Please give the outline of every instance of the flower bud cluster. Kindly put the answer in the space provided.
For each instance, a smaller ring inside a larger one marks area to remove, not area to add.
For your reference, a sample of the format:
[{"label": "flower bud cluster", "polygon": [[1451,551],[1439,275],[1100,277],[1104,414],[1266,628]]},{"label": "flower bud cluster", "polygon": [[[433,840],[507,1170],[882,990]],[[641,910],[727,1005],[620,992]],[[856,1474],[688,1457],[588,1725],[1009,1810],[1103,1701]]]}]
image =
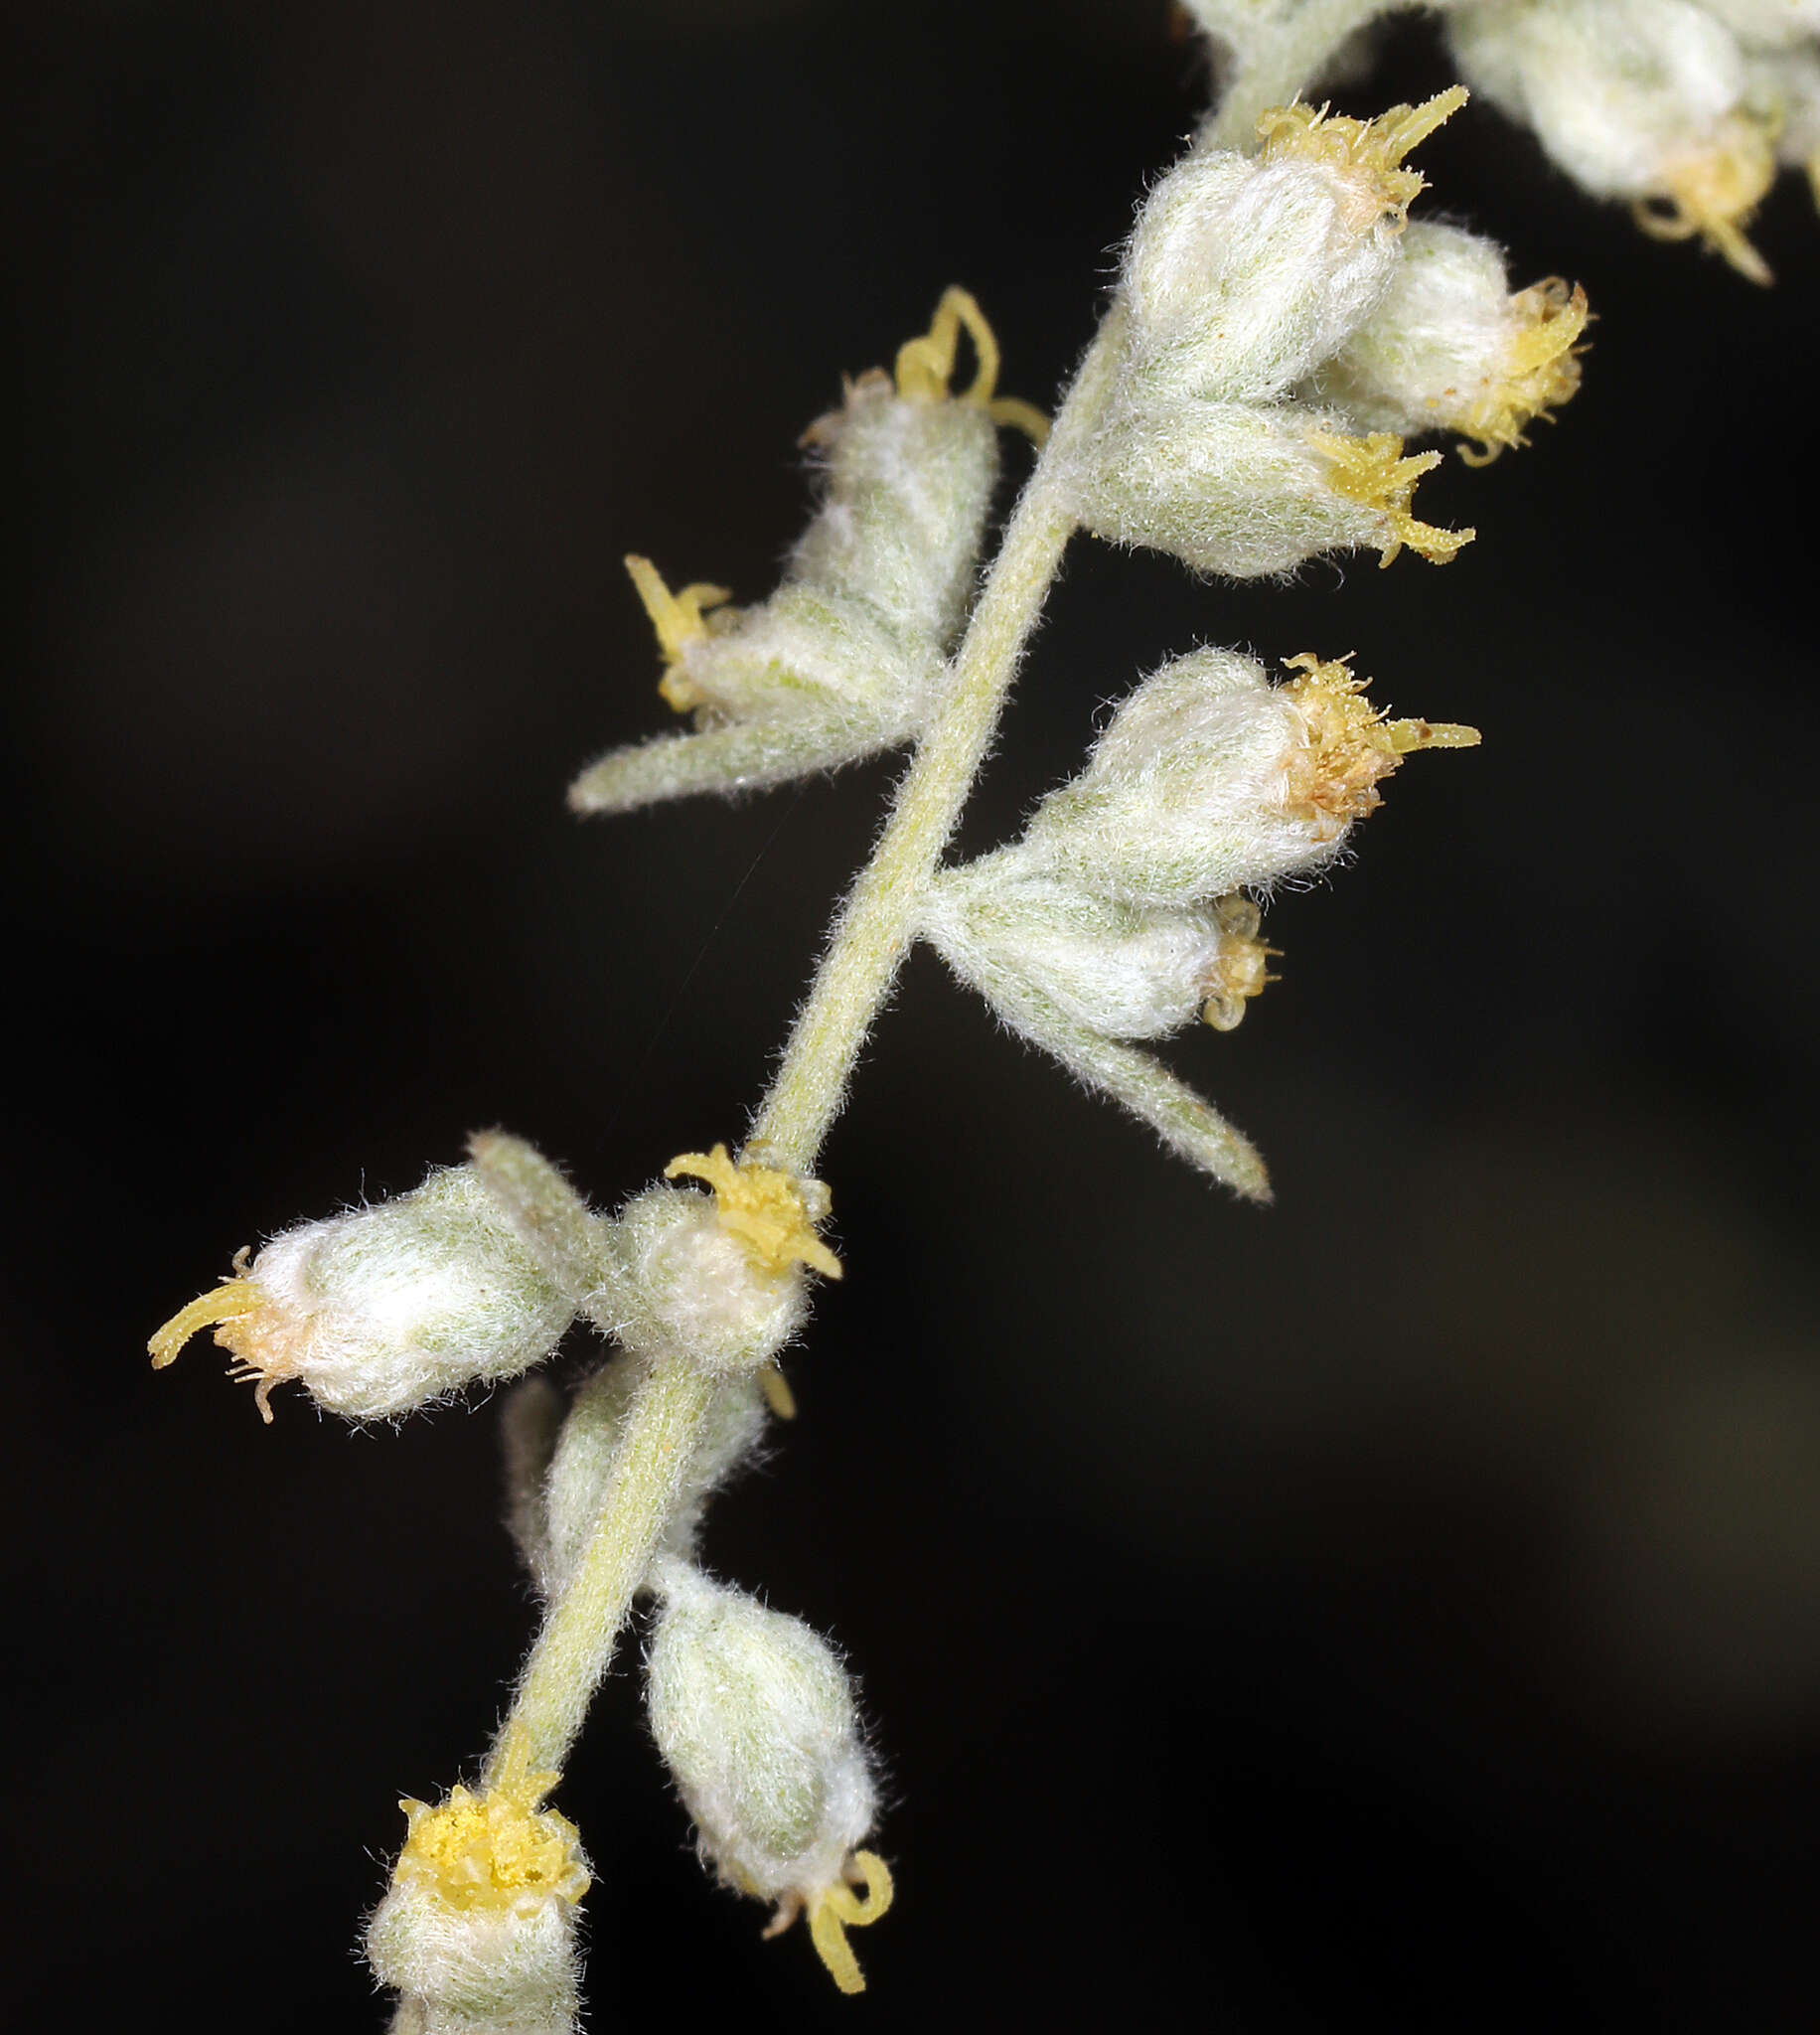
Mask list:
[{"label": "flower bud cluster", "polygon": [[242,1251],[232,1276],[180,1312],[149,1342],[155,1368],[170,1364],[190,1337],[207,1327],[234,1359],[235,1375],[256,1380],[255,1403],[268,1423],[272,1388],[296,1378],[323,1409],[356,1420],[396,1416],[480,1382],[508,1379],[548,1356],[603,1278],[602,1229],[552,1165],[524,1143],[493,1133],[475,1140],[470,1164],[436,1171],[413,1192],[329,1219],[301,1224],[272,1239],[248,1264]]},{"label": "flower bud cluster", "polygon": [[1405,546],[1437,563],[1451,557],[1474,533],[1437,529],[1415,519],[1411,493],[1440,454],[1405,455],[1404,433],[1453,428],[1492,446],[1520,443],[1528,419],[1572,394],[1578,379],[1571,348],[1585,321],[1585,300],[1553,283],[1511,297],[1497,252],[1463,235],[1408,244],[1407,210],[1424,183],[1404,158],[1465,100],[1458,86],[1417,107],[1401,106],[1365,122],[1294,104],[1262,115],[1257,154],[1199,148],[1162,179],[1142,208],[1122,272],[1123,351],[1116,390],[1071,462],[1074,508],[1085,526],[1111,541],[1168,549],[1198,571],[1244,577],[1287,572],[1324,551],[1369,547],[1388,564]]},{"label": "flower bud cluster", "polygon": [[873,1824],[877,1793],[848,1677],[832,1647],[802,1621],[770,1610],[742,1591],[713,1581],[685,1561],[669,1561],[653,1572],[662,1603],[648,1654],[648,1706],[653,1734],[696,1827],[699,1854],[727,1886],[776,1904],[774,1933],[806,1911],[816,1947],[843,1992],[861,1991],[864,1982],[843,1932],[882,1916],[891,1898],[890,1876],[876,1856],[857,1849]]},{"label": "flower bud cluster", "polygon": [[1157,1065],[1116,1043],[1167,1034],[1199,1017],[1217,1029],[1232,1029],[1269,977],[1257,908],[1240,893],[1316,869],[1337,856],[1351,824],[1381,802],[1376,785],[1416,748],[1470,746],[1477,731],[1416,720],[1386,721],[1342,662],[1291,659],[1292,681],[1274,687],[1258,661],[1227,650],[1205,650],[1173,662],[1141,684],[1113,717],[1081,775],[1043,800],[1018,843],[941,875],[932,886],[922,931],[958,974],[981,991],[1005,1022],[1146,1119],[1173,1146],[1244,1191],[1259,1191],[1230,1143],[1198,1144],[1183,1128],[1197,1103]]},{"label": "flower bud cluster", "polygon": [[403,1995],[398,2022],[418,2035],[572,2035],[578,2006],[575,1908],[591,1881],[573,1824],[539,1804],[559,1777],[552,1772],[531,1772],[517,1741],[510,1742],[493,1782],[478,1795],[459,1785],[436,1806],[408,1800],[400,1803],[410,1826],[387,1893],[369,1924],[366,1949],[377,1978]]},{"label": "flower bud cluster", "polygon": [[[996,425],[1005,421],[1041,433],[1044,420],[1026,405],[994,396],[997,344],[972,296],[958,289],[946,293],[930,332],[902,349],[894,376],[875,370],[847,386],[843,406],[812,425],[805,439],[822,468],[822,501],[774,595],[756,607],[732,609],[725,589],[697,583],[672,593],[648,558],[626,560],[667,660],[661,695],[675,710],[693,714],[697,729],[614,751],[582,774],[569,795],[576,810],[605,814],[699,790],[746,790],[856,759],[911,738],[925,722],[941,684],[946,655],[966,611],[997,468]],[[962,329],[971,334],[980,365],[973,387],[957,395],[949,388]]]},{"label": "flower bud cluster", "polygon": [[1820,136],[1812,116],[1820,71],[1820,0],[1480,0],[1448,11],[1446,33],[1463,75],[1497,106],[1535,130],[1548,154],[1585,189],[1597,196],[1631,201],[1640,226],[1662,238],[1699,237],[1754,282],[1769,282],[1770,270],[1744,232],[1783,161],[1806,166],[1820,192]]}]

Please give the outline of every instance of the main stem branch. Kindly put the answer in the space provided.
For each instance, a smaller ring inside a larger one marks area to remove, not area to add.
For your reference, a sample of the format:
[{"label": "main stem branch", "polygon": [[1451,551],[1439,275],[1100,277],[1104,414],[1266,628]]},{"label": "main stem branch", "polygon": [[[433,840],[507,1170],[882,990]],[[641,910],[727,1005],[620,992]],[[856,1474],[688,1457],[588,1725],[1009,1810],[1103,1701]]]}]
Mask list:
[{"label": "main stem branch", "polygon": [[[953,667],[944,701],[906,773],[878,845],[839,915],[772,1088],[754,1121],[751,1141],[792,1172],[808,1173],[841,1101],[856,1055],[915,934],[921,898],[991,741],[997,716],[1075,522],[1066,504],[1065,463],[1069,448],[1093,426],[1122,340],[1123,312],[1115,304],[1085,360],[1006,532]],[[532,1767],[561,1767],[677,1500],[718,1381],[680,1352],[654,1364],[631,1405],[605,1499],[582,1563],[543,1623],[488,1765],[496,1770],[509,1732],[523,1729]]]}]

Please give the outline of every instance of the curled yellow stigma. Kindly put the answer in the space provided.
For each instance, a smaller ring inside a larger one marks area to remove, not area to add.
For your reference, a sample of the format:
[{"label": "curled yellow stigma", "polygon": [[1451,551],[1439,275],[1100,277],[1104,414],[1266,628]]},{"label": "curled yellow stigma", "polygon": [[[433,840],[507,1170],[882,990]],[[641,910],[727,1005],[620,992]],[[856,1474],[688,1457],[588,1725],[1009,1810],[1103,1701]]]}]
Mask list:
[{"label": "curled yellow stigma", "polygon": [[1536,418],[1551,419],[1553,410],[1572,398],[1581,385],[1580,349],[1576,345],[1590,317],[1585,289],[1550,277],[1512,296],[1508,306],[1514,323],[1497,378],[1491,378],[1458,425],[1478,445],[1461,445],[1460,455],[1469,465],[1486,465],[1504,449],[1525,445],[1524,427]]},{"label": "curled yellow stigma", "polygon": [[667,669],[659,690],[666,702],[680,713],[702,704],[703,697],[688,678],[682,660],[689,644],[708,638],[712,630],[705,611],[722,608],[731,598],[730,590],[706,583],[691,583],[673,594],[649,558],[630,553],[623,560],[656,632]]},{"label": "curled yellow stigma", "polygon": [[[845,1934],[847,1928],[868,1926],[887,1914],[895,1894],[891,1874],[881,1858],[867,1850],[855,1850],[845,1863],[846,1877],[806,1900],[783,1903],[765,1934],[771,1937],[787,1929],[806,1905],[811,1937],[817,1952],[842,1994],[856,1994],[865,1990],[865,1980]],[[856,1877],[865,1887],[862,1895],[851,1883]]]},{"label": "curled yellow stigma", "polygon": [[956,399],[984,410],[995,423],[1020,429],[1038,446],[1046,441],[1050,422],[1040,409],[1021,399],[994,395],[1001,353],[993,331],[971,292],[954,285],[943,294],[928,332],[905,343],[897,355],[894,378],[898,395],[942,400],[950,396],[961,332],[965,330],[973,345],[978,367],[973,384]]},{"label": "curled yellow stigma", "polygon": [[720,1222],[739,1241],[754,1266],[775,1279],[799,1262],[834,1280],[842,1276],[839,1260],[816,1233],[816,1227],[830,1212],[833,1200],[825,1184],[744,1159],[735,1166],[724,1144],[716,1144],[708,1154],[683,1154],[673,1160],[664,1172],[667,1180],[685,1175],[702,1179],[714,1190]]},{"label": "curled yellow stigma", "polygon": [[300,1368],[289,1348],[284,1322],[259,1283],[245,1275],[246,1249],[235,1255],[233,1275],[184,1308],[153,1334],[147,1346],[155,1370],[169,1366],[191,1338],[206,1329],[215,1328],[214,1341],[233,1358],[228,1375],[237,1382],[255,1379],[255,1403],[265,1425],[273,1423],[269,1397],[274,1386],[298,1375]]},{"label": "curled yellow stigma", "polygon": [[1660,187],[1633,206],[1633,216],[1642,231],[1659,239],[1675,240],[1697,236],[1746,278],[1766,287],[1773,279],[1770,269],[1744,232],[1776,177],[1775,122],[1742,113],[1731,113],[1721,125],[1719,138],[1710,146],[1677,158],[1663,173]]},{"label": "curled yellow stigma", "polygon": [[1362,234],[1388,213],[1400,227],[1406,222],[1409,205],[1426,186],[1422,174],[1403,165],[1405,156],[1468,100],[1466,88],[1456,84],[1418,105],[1399,104],[1373,119],[1362,121],[1299,102],[1266,109],[1257,126],[1261,160],[1266,163],[1291,158],[1322,162],[1343,173],[1354,194],[1356,209],[1348,224]]},{"label": "curled yellow stigma", "polygon": [[435,1807],[406,1798],[399,1804],[409,1820],[407,1838],[393,1871],[394,1883],[420,1885],[452,1909],[531,1912],[550,1900],[577,1903],[591,1884],[575,1828],[564,1816],[538,1806],[561,1777],[554,1770],[530,1771],[526,1733],[516,1726],[508,1737],[493,1783],[478,1796],[459,1784]]},{"label": "curled yellow stigma", "polygon": [[1201,1014],[1203,1021],[1216,1030],[1231,1031],[1243,1020],[1247,1002],[1261,993],[1264,987],[1280,979],[1268,971],[1267,960],[1280,956],[1281,951],[1260,941],[1261,913],[1254,903],[1235,892],[1218,899],[1213,908],[1221,933],[1218,949],[1201,984],[1206,999]]},{"label": "curled yellow stigma", "polygon": [[1391,433],[1372,433],[1362,437],[1315,431],[1308,441],[1329,461],[1328,486],[1336,494],[1384,516],[1389,534],[1381,547],[1380,565],[1388,568],[1405,546],[1432,562],[1445,562],[1476,536],[1475,529],[1448,531],[1420,522],[1410,512],[1415,481],[1441,463],[1441,454],[1433,452],[1403,457],[1403,439]]},{"label": "curled yellow stigma", "polygon": [[1349,671],[1349,658],[1324,662],[1311,652],[1285,660],[1286,669],[1300,674],[1282,689],[1306,725],[1307,745],[1291,753],[1286,766],[1286,808],[1290,817],[1315,824],[1318,839],[1333,840],[1350,821],[1366,816],[1382,803],[1376,783],[1396,770],[1404,756],[1423,748],[1464,748],[1478,745],[1482,737],[1476,728],[1412,719],[1389,720],[1362,695],[1368,682]]}]

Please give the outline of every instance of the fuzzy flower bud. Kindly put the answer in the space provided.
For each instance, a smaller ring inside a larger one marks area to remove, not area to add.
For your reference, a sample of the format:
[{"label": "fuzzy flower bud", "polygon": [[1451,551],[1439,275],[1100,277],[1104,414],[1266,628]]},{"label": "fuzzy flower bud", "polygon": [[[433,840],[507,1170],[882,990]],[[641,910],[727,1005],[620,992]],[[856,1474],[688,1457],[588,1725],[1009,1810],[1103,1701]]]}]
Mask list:
[{"label": "fuzzy flower bud", "polygon": [[[645,1371],[641,1360],[622,1351],[578,1386],[564,1418],[556,1391],[541,1377],[525,1381],[507,1403],[505,1423],[510,1524],[521,1553],[540,1594],[548,1601],[559,1596],[589,1542],[609,1491],[627,1412]],[[692,1559],[707,1499],[756,1454],[766,1423],[767,1374],[747,1371],[728,1376],[715,1395],[677,1504],[658,1542],[657,1559]]]},{"label": "fuzzy flower bud", "polygon": [[1483,463],[1503,449],[1525,444],[1524,428],[1574,396],[1582,377],[1576,344],[1589,318],[1584,291],[1553,278],[1511,295],[1501,251],[1483,237],[1454,228],[1418,222],[1404,235],[1399,266],[1387,294],[1309,385],[1309,399],[1335,404],[1363,427],[1407,434],[1448,429],[1477,442],[1478,451],[1461,448],[1470,463]]},{"label": "fuzzy flower bud", "polygon": [[483,1162],[432,1172],[422,1186],[404,1196],[282,1232],[248,1264],[242,1250],[233,1276],[183,1310],[150,1340],[154,1368],[170,1364],[190,1337],[207,1327],[234,1359],[234,1375],[256,1380],[255,1401],[269,1423],[269,1394],[278,1383],[297,1378],[323,1409],[357,1420],[392,1416],[447,1396],[474,1382],[507,1379],[551,1353],[595,1282],[590,1217],[556,1171],[527,1147],[494,1136],[494,1142],[533,1161],[549,1226],[539,1231],[523,1202],[509,1199]]},{"label": "fuzzy flower bud", "polygon": [[1200,1018],[1217,1029],[1232,1030],[1242,1018],[1246,1002],[1272,981],[1263,964],[1273,951],[1259,943],[1259,912],[1240,896],[1186,909],[1134,905],[1028,869],[1023,852],[1017,847],[941,874],[931,888],[923,931],[945,960],[996,1007],[1021,1006],[1034,994],[1070,1021],[1111,1038],[1138,1039],[1165,1036]]},{"label": "fuzzy flower bud", "polygon": [[[877,1797],[847,1676],[831,1647],[803,1622],[776,1612],[681,1563],[660,1571],[665,1601],[648,1656],[648,1696],[652,1730],[696,1827],[699,1852],[727,1885],[778,1904],[773,1931],[787,1926],[806,1908],[815,1945],[843,1992],[864,1988],[843,1928],[876,1920],[889,1904],[892,1882],[881,1861],[856,1848],[872,1826]],[[863,1898],[853,1891],[854,1878],[866,1885]]]},{"label": "fuzzy flower bud", "polygon": [[[822,505],[793,552],[780,590],[759,606],[735,610],[725,589],[697,582],[673,593],[648,558],[626,559],[667,661],[660,694],[676,711],[693,713],[697,731],[615,751],[583,774],[570,793],[576,810],[607,813],[702,789],[752,788],[854,759],[911,738],[926,718],[969,598],[997,466],[996,426],[1011,422],[1040,436],[1047,424],[1026,404],[993,395],[999,354],[989,326],[967,291],[948,291],[929,333],[902,348],[894,377],[876,370],[847,385],[844,405],[812,425],[805,439],[822,466]],[[973,339],[980,370],[965,394],[949,389],[962,330]]]},{"label": "fuzzy flower bud", "polygon": [[713,1200],[686,1189],[659,1186],[635,1198],[616,1220],[614,1248],[620,1272],[613,1297],[620,1312],[612,1331],[625,1346],[648,1359],[679,1352],[709,1369],[728,1370],[765,1366],[797,1331],[805,1310],[802,1268],[838,1279],[840,1263],[816,1232],[833,1205],[826,1185],[767,1166],[754,1154],[733,1162],[723,1145],[706,1154],[683,1154],[667,1169],[667,1176],[695,1175],[713,1187]]},{"label": "fuzzy flower bud", "polygon": [[1584,188],[1598,196],[1631,201],[1640,226],[1660,238],[1700,237],[1751,280],[1767,283],[1770,272],[1744,231],[1774,178],[1776,163],[1773,123],[1748,103],[1745,59],[1720,8],[1697,7],[1688,0],[1484,0],[1447,13],[1449,42],[1464,75],[1504,111],[1534,128],[1547,152]]},{"label": "fuzzy flower bud", "polygon": [[369,1925],[366,1949],[377,1977],[404,1996],[400,2022],[425,2035],[570,2035],[578,2008],[575,1907],[591,1882],[573,1824],[538,1804],[560,1777],[552,1772],[528,1772],[520,1737],[510,1742],[492,1785],[478,1796],[460,1785],[436,1807],[408,1800],[401,1802],[410,1827],[388,1891]]},{"label": "fuzzy flower bud", "polygon": [[1476,730],[1415,720],[1387,721],[1359,696],[1363,685],[1340,663],[1321,663],[1310,655],[1289,661],[1300,677],[1275,688],[1256,660],[1225,650],[1205,650],[1169,664],[1142,684],[1117,711],[1081,776],[1043,801],[1025,839],[1034,862],[1109,897],[1149,905],[1183,906],[1312,868],[1334,856],[1350,822],[1380,803],[1374,785],[1414,749],[1476,744]]}]

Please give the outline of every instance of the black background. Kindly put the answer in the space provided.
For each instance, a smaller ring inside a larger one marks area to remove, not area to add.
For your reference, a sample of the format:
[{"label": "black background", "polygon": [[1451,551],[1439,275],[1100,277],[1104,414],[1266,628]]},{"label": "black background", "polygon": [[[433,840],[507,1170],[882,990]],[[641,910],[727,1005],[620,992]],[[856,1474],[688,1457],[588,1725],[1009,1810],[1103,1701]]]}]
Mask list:
[{"label": "black background", "polygon": [[[761,1946],[758,1911],[710,1888],[643,1736],[632,1672],[609,1683],[560,1798],[589,1842],[592,2024],[800,2027],[1807,2028],[1820,1716],[1820,1377],[1810,1257],[1816,1001],[1809,538],[1818,225],[1789,177],[1759,221],[1773,292],[1580,197],[1516,130],[1476,105],[1422,150],[1428,206],[1503,238],[1517,275],[1581,278],[1599,317],[1582,397],[1524,453],[1426,482],[1418,508],[1480,533],[1453,565],[1317,565],[1293,588],[1196,586],[1166,560],[1077,547],[964,836],[984,847],[1080,759],[1103,702],[1198,640],[1357,655],[1396,709],[1481,725],[1484,748],[1408,767],[1345,871],[1270,912],[1284,976],[1236,1033],[1170,1049],[1271,1157],[1279,1205],[1237,1207],[1008,1040],[926,955],[911,965],[825,1157],[847,1273],[791,1364],[803,1418],[711,1522],[708,1558],[849,1649],[889,1777],[897,1912],[856,1942],[873,1989],[838,2000],[801,1938]],[[500,1523],[494,1406],[354,1434],[283,1392],[268,1432],[205,1341],[154,1379],[144,1337],[262,1233],[411,1183],[489,1122],[536,1139],[608,1205],[682,1150],[737,1135],[895,764],[761,798],[577,825],[561,792],[591,754],[661,725],[656,657],[619,553],[761,595],[805,514],[796,433],[965,280],[997,322],[1009,391],[1046,400],[1087,339],[1132,204],[1192,122],[1207,80],[1158,0],[944,0],[910,11],[808,0],[327,0],[308,8],[63,5],[12,31],[34,197],[19,236],[27,466],[14,498],[32,586],[7,704],[13,1048],[4,1312],[17,1691],[7,1808],[25,1937],[3,1979],[25,2026],[380,2027],[351,1944],[402,1827],[392,1800],[445,1788],[483,1746],[533,1618]],[[1437,35],[1401,24],[1353,111],[1449,81]]]}]

